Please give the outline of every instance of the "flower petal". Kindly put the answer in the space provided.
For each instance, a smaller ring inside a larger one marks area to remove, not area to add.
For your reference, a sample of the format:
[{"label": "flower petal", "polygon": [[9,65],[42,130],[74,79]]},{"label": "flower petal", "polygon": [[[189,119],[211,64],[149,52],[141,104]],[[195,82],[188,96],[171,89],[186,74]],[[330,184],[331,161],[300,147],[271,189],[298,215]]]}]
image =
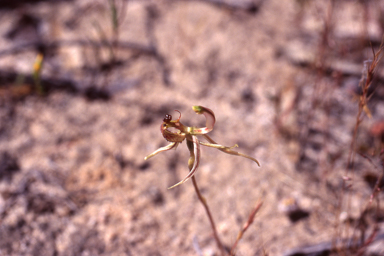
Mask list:
[{"label": "flower petal", "polygon": [[[188,174],[183,180],[172,186],[167,189],[169,189],[173,188],[184,183],[185,182],[194,175],[199,165],[200,159],[200,149],[199,142],[197,138],[198,137],[191,135],[193,136],[188,136],[187,139],[191,139],[192,140],[187,140],[187,144],[189,149],[190,149],[190,159],[188,163],[189,163],[190,172]],[[192,152],[191,150],[192,148]]]},{"label": "flower petal", "polygon": [[225,153],[233,155],[241,156],[249,159],[255,162],[260,166],[260,163],[254,158],[245,154],[234,151],[230,149],[237,146],[237,145],[230,147],[223,146],[218,144],[206,134],[201,135],[204,136],[205,139],[211,143],[204,143],[200,142],[200,144],[207,146],[216,148]]},{"label": "flower petal", "polygon": [[164,147],[162,147],[158,149],[149,155],[144,158],[144,160],[146,160],[154,156],[159,153],[172,149],[178,146],[178,142],[173,142]]},{"label": "flower petal", "polygon": [[218,149],[230,149],[238,147],[238,146],[236,143],[235,145],[230,147],[217,144],[207,143],[199,141],[199,145],[200,144],[204,146],[212,147]]},{"label": "flower petal", "polygon": [[199,128],[191,127],[190,126],[189,134],[194,135],[200,135],[205,134],[213,130],[214,125],[216,120],[215,121],[215,116],[213,111],[209,109],[202,106],[193,106],[192,109],[198,114],[202,114],[205,116],[206,120],[206,127]]}]

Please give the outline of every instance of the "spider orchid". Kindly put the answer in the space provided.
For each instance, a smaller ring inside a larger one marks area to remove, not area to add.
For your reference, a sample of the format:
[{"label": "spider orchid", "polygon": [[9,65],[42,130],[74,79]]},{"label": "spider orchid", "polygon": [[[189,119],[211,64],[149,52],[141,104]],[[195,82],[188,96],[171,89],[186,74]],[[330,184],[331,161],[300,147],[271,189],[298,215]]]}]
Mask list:
[{"label": "spider orchid", "polygon": [[[231,147],[223,146],[218,144],[206,134],[213,130],[216,119],[213,111],[202,106],[193,106],[192,109],[198,114],[203,114],[206,119],[206,127],[199,128],[195,127],[189,127],[185,126],[180,122],[181,114],[179,111],[180,115],[177,120],[172,120],[172,115],[166,115],[160,127],[160,130],[164,138],[171,143],[169,145],[160,148],[144,158],[146,160],[160,153],[174,148],[176,149],[179,143],[180,143],[186,139],[187,146],[190,152],[190,157],[188,162],[188,166],[190,171],[184,179],[169,188],[170,189],[182,184],[192,177],[195,173],[200,163],[200,145],[216,148],[225,153],[244,157],[254,161],[260,166],[259,162],[254,158],[249,156],[232,150],[232,148],[238,147],[237,144]],[[209,142],[209,143],[199,141],[197,136],[201,136]]]}]

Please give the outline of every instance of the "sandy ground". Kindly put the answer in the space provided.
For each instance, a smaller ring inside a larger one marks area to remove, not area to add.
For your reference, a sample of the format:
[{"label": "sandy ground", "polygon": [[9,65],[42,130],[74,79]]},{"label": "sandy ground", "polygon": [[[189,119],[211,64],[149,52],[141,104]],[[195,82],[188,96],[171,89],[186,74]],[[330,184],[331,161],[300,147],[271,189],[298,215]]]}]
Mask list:
[{"label": "sandy ground", "polygon": [[[167,143],[158,130],[166,113],[178,118],[177,108],[182,114],[181,121],[188,126],[204,126],[204,117],[194,114],[192,105],[206,106],[215,112],[217,122],[210,136],[222,145],[240,145],[237,150],[258,159],[262,167],[247,159],[228,155],[212,148],[202,147],[202,157],[196,178],[209,204],[223,243],[230,248],[252,209],[262,200],[263,205],[238,246],[236,255],[296,255],[288,251],[301,246],[331,242],[342,238],[383,233],[384,210],[376,203],[384,196],[380,192],[372,204],[368,204],[373,187],[383,171],[379,154],[382,147],[381,132],[371,132],[384,118],[383,75],[373,82],[377,88],[369,106],[372,116],[361,123],[356,144],[357,153],[353,168],[346,169],[357,112],[357,98],[364,60],[372,58],[368,38],[377,50],[384,27],[381,19],[384,9],[381,1],[336,1],[333,8],[328,1],[230,1],[220,2],[159,0],[116,2],[119,21],[118,33],[112,29],[110,2],[78,0],[38,2],[0,10],[0,236],[0,255],[219,255],[207,217],[195,194],[191,181],[167,191],[188,173],[187,163],[189,155],[185,142],[177,148],[145,161],[144,157]],[[41,76],[41,88],[37,90],[31,74],[38,50],[45,54]],[[376,249],[363,250],[363,255],[379,255],[384,252],[384,242],[377,236]],[[345,189],[345,175],[352,179]]]}]

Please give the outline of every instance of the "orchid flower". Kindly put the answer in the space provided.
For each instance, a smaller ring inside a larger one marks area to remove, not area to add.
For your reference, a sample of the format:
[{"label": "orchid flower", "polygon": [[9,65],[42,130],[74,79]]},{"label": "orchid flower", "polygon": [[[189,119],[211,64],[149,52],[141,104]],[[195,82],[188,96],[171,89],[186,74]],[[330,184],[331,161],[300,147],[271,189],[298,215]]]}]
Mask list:
[{"label": "orchid flower", "polygon": [[[195,173],[200,163],[200,145],[216,148],[225,153],[245,157],[255,162],[260,166],[259,162],[254,158],[249,156],[232,150],[233,147],[238,147],[238,144],[230,147],[219,145],[206,134],[213,130],[216,119],[213,111],[203,106],[193,106],[192,109],[198,114],[204,115],[206,119],[206,127],[199,128],[195,127],[189,127],[185,126],[180,122],[181,114],[179,111],[180,115],[177,120],[172,120],[172,115],[166,115],[160,127],[160,130],[164,138],[171,143],[169,145],[160,148],[144,158],[146,160],[160,153],[174,148],[176,149],[178,145],[186,139],[187,146],[190,152],[190,157],[188,163],[190,172],[188,174],[184,179],[169,188],[170,189],[182,184],[192,177]],[[208,143],[199,141],[197,136],[201,136],[208,141]]]}]

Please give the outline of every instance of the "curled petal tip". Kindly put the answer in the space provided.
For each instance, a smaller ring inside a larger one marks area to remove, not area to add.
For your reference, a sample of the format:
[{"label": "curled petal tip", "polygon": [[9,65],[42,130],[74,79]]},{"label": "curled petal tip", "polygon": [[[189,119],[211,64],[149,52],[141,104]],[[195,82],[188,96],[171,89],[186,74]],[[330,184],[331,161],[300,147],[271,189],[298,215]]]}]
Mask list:
[{"label": "curled petal tip", "polygon": [[214,113],[211,109],[201,106],[192,106],[192,109],[198,114],[202,114],[205,116],[206,120],[206,127],[200,128],[192,128],[191,134],[198,135],[205,134],[211,131],[212,131],[213,128],[215,123],[216,122]]},{"label": "curled petal tip", "polygon": [[197,106],[192,106],[192,108],[196,113],[201,114],[201,112],[202,112],[204,107],[200,106],[199,106],[195,105]]},{"label": "curled petal tip", "polygon": [[186,181],[181,181],[176,184],[168,188],[169,189],[171,189],[184,183]]}]

